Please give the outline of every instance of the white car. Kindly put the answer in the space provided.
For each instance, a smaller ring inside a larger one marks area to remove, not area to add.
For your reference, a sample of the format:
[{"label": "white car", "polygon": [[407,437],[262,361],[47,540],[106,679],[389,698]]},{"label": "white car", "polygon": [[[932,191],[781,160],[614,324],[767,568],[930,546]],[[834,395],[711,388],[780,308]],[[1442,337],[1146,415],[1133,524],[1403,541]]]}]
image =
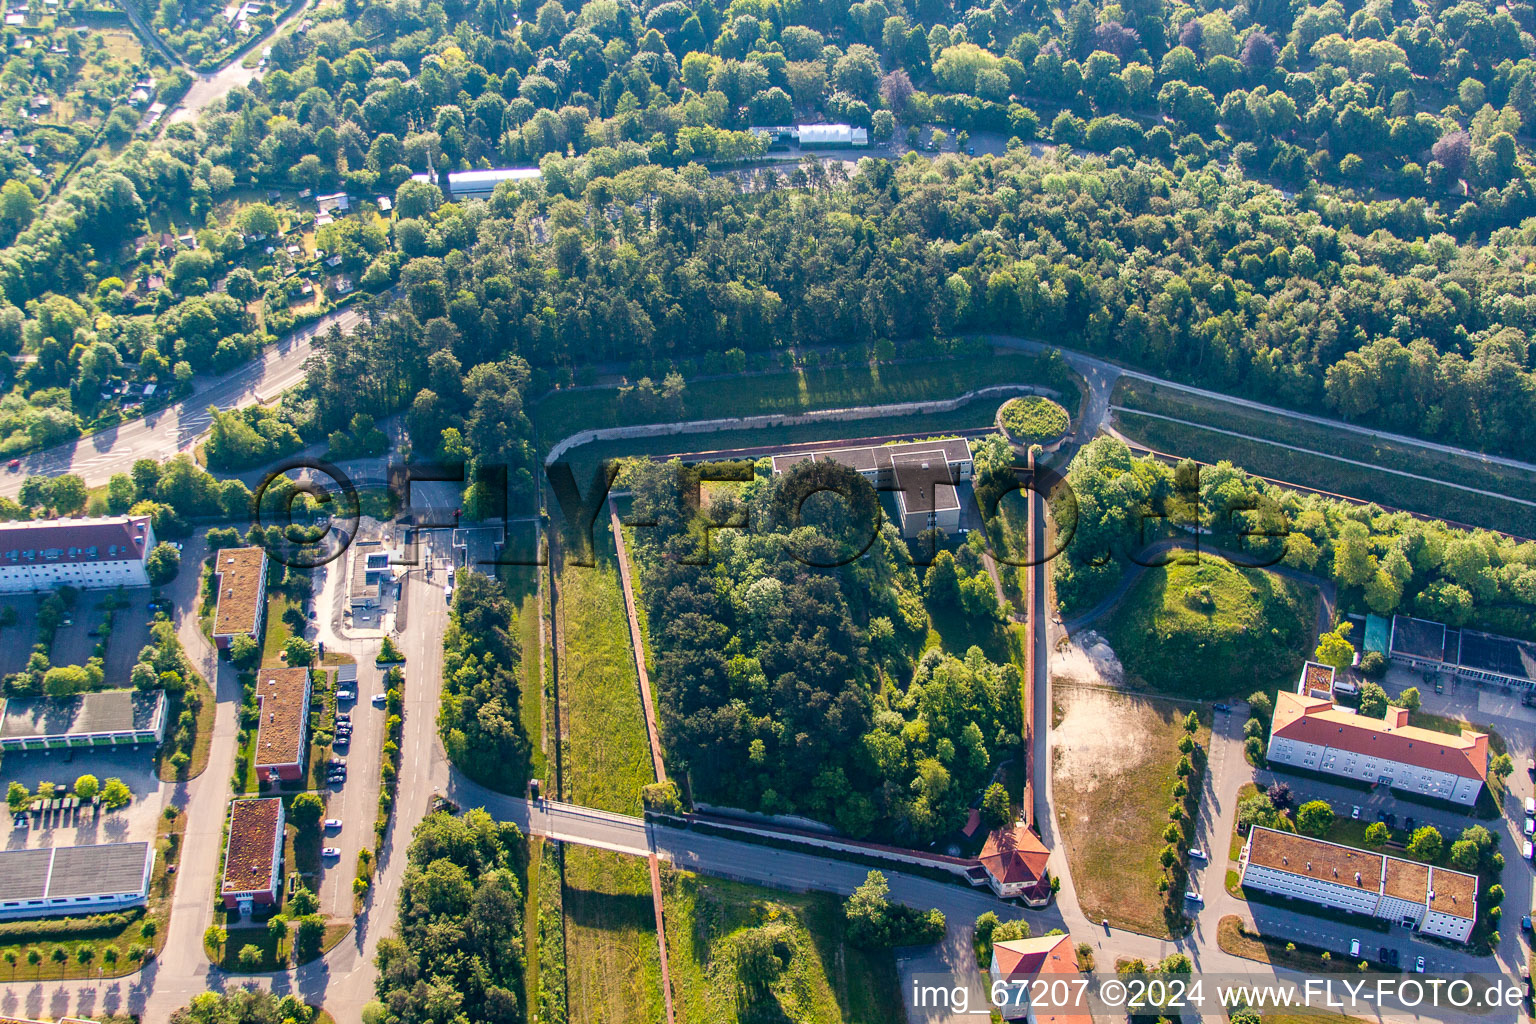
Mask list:
[{"label": "white car", "polygon": [[321,853],[324,858],[338,858],[341,856],[341,852],[340,848],[327,846],[322,849]]},{"label": "white car", "polygon": [[1414,969],[1414,973],[1426,973],[1426,962],[1425,957],[1421,956],[1417,958]]},{"label": "white car", "polygon": [[382,694],[375,694],[371,699],[372,704],[377,707],[384,707],[387,702],[387,695],[380,693]]},{"label": "white car", "polygon": [[1198,903],[1203,903],[1203,897],[1197,890],[1188,890],[1186,893],[1185,898],[1190,901]]},{"label": "white car", "polygon": [[1191,858],[1203,861],[1208,860],[1208,856],[1203,849],[1197,848],[1191,848],[1188,852],[1188,854]]},{"label": "white car", "polygon": [[1351,820],[1359,820],[1361,809],[1359,805],[1354,805],[1352,809],[1351,816]]},{"label": "white car", "polygon": [[1524,822],[1524,836],[1529,837],[1536,836],[1536,819],[1530,818],[1526,818]]},{"label": "white car", "polygon": [[323,823],[323,828],[327,830],[338,830],[342,828],[343,824],[341,820],[336,818],[326,818]]},{"label": "white car", "polygon": [[1536,859],[1536,848],[1531,840],[1526,840],[1523,845],[1523,856],[1528,860]]},{"label": "white car", "polygon": [[339,701],[350,701],[355,699],[356,695],[354,691],[342,689],[337,691],[336,698]]}]

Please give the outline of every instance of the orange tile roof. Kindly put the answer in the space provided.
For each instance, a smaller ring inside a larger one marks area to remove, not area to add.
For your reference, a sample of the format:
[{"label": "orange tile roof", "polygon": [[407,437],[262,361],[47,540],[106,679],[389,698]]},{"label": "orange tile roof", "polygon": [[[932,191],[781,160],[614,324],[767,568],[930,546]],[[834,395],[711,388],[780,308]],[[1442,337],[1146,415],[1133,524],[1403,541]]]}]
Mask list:
[{"label": "orange tile roof", "polygon": [[1001,883],[1037,882],[1045,877],[1049,853],[1038,838],[1025,826],[1017,825],[1011,830],[997,829],[990,834],[980,856],[980,861],[988,872]]},{"label": "orange tile roof", "polygon": [[1486,780],[1488,753],[1488,735],[1468,730],[1456,736],[1407,724],[1408,712],[1400,708],[1390,708],[1387,719],[1380,720],[1336,708],[1331,701],[1282,691],[1278,694],[1271,736],[1367,755],[1464,777]]},{"label": "orange tile roof", "polygon": [[259,770],[267,766],[302,764],[309,711],[307,699],[309,668],[262,668],[257,672],[256,691],[260,713],[256,742],[255,767]]},{"label": "orange tile roof", "polygon": [[240,798],[231,801],[225,865],[221,893],[238,893],[267,891],[273,888],[278,867],[272,855],[278,844],[277,832],[281,818],[281,800],[277,798]]},{"label": "orange tile roof", "polygon": [[216,551],[214,571],[217,576],[218,594],[212,635],[218,636],[254,635],[258,618],[258,608],[263,592],[263,574],[266,568],[266,551],[258,546]]},{"label": "orange tile roof", "polygon": [[[1070,935],[1048,935],[1028,939],[1002,940],[994,944],[992,968],[999,977],[1006,980],[1027,980],[1043,975],[1075,975],[1080,973]],[[1092,1014],[1052,1013],[1041,1013],[1033,1016],[1039,1024],[1092,1024]]]}]

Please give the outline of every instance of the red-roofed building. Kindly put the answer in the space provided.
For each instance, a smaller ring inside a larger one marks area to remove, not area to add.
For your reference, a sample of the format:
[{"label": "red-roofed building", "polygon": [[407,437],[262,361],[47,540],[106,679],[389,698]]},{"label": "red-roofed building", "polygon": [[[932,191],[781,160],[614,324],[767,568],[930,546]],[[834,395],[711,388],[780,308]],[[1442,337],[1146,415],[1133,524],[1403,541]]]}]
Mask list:
[{"label": "red-roofed building", "polygon": [[[1081,1013],[1066,1012],[1058,1005],[1053,1005],[1050,1012],[1037,1012],[1027,1001],[1037,979],[1051,979],[1081,976],[1070,937],[1066,935],[1049,935],[1035,938],[997,941],[993,946],[989,989],[998,996],[999,1009],[1004,1019],[1028,1021],[1032,1024],[1094,1024],[1085,1004]],[[1057,1002],[1086,997],[1086,986],[1057,987],[1053,1000]]]},{"label": "red-roofed building", "polygon": [[1046,865],[1049,853],[1035,834],[1022,824],[1009,829],[994,830],[989,836],[980,856],[980,863],[986,872],[988,881],[995,894],[1002,898],[1022,898],[1029,906],[1040,907],[1050,901],[1051,887]]},{"label": "red-roofed building", "polygon": [[1409,725],[1409,710],[1390,706],[1384,719],[1371,718],[1334,705],[1330,700],[1282,691],[1277,696],[1270,740],[1266,754],[1268,762],[1336,775],[1468,806],[1474,805],[1486,779],[1489,751],[1487,734],[1467,730],[1458,736]]},{"label": "red-roofed building", "polygon": [[116,517],[19,521],[0,524],[0,593],[22,593],[42,591],[65,585],[82,589],[149,586],[146,557],[155,544],[154,532],[148,516],[120,516]]}]

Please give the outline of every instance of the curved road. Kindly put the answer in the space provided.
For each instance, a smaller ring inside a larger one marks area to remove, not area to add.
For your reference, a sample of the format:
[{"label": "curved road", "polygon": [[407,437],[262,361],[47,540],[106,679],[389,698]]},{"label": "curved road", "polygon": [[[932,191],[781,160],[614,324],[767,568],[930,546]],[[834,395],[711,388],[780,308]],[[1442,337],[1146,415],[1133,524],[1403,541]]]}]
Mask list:
[{"label": "curved road", "polygon": [[211,424],[210,405],[225,410],[268,400],[303,381],[305,374],[304,364],[311,354],[313,339],[335,323],[348,331],[362,319],[362,313],[351,305],[321,317],[265,349],[262,357],[221,377],[208,379],[192,396],[143,417],[23,457],[19,469],[0,475],[0,495],[14,498],[27,475],[55,476],[71,472],[81,475],[90,487],[105,483],[114,473],[129,471],[136,460],[147,457],[161,462],[189,449]]}]

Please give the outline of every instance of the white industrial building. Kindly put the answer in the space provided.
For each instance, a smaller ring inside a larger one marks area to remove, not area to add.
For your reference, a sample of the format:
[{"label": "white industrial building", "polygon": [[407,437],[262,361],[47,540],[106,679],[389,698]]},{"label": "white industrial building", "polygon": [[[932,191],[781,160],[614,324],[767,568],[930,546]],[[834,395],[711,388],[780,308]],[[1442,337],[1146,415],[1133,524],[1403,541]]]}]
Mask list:
[{"label": "white industrial building", "polygon": [[1278,895],[1385,920],[1431,935],[1460,942],[1468,941],[1476,918],[1477,876],[1263,827],[1253,827],[1243,850],[1239,864],[1241,885]]},{"label": "white industrial building", "polygon": [[1487,734],[1467,730],[1458,736],[1409,725],[1409,710],[1391,706],[1383,720],[1365,716],[1320,697],[1283,691],[1278,694],[1266,757],[1271,765],[1284,765],[1338,776],[1471,807],[1485,784],[1489,752]]},{"label": "white industrial building", "polygon": [[146,904],[155,857],[154,847],[148,842],[133,842],[0,851],[0,920],[99,913]]},{"label": "white industrial building", "polygon": [[[542,171],[538,167],[522,168],[483,169],[450,172],[447,176],[447,190],[449,202],[477,198],[484,199],[490,197],[498,185],[506,181],[530,181],[540,179]],[[413,180],[442,185],[441,181],[430,174],[415,174]]]},{"label": "white industrial building", "polygon": [[81,589],[149,586],[146,559],[155,542],[152,525],[148,516],[120,516],[114,517],[19,521],[0,523],[0,593],[22,593],[43,591],[66,585]]}]

